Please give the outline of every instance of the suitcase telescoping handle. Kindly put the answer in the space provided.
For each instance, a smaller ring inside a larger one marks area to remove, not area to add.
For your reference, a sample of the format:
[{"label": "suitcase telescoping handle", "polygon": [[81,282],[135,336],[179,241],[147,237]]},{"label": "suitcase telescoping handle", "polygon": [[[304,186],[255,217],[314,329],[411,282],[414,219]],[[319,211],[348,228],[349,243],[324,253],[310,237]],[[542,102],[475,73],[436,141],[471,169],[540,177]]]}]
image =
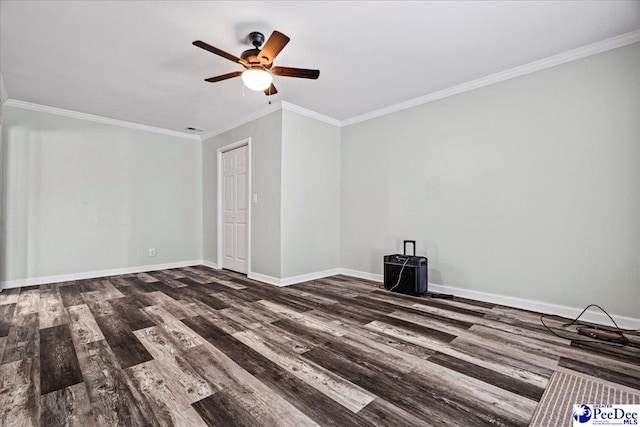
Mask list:
[{"label": "suitcase telescoping handle", "polygon": [[407,255],[407,243],[411,243],[413,247],[413,256],[415,256],[416,250],[416,241],[414,240],[405,240],[403,241],[404,249],[404,255]]}]

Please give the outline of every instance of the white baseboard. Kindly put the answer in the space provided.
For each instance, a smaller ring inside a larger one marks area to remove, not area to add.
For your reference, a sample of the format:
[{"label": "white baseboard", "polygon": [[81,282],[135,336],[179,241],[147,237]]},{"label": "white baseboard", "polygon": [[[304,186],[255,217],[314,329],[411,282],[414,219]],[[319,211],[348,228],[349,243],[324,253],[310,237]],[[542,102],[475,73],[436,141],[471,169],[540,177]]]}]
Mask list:
[{"label": "white baseboard", "polygon": [[280,287],[282,287],[304,282],[314,280],[339,274],[341,274],[342,269],[336,268],[333,269],[293,276],[281,279],[253,272],[249,272],[247,276],[248,278],[266,283]]},{"label": "white baseboard", "polygon": [[24,279],[5,281],[1,282],[1,288],[4,289],[52,283],[57,283],[76,280],[80,280],[98,278],[111,276],[161,270],[199,265],[204,264],[203,260],[193,260],[191,261],[186,261],[170,263],[122,268],[78,273],[30,278]]},{"label": "white baseboard", "polygon": [[202,265],[215,269],[220,269],[222,268],[215,263],[210,261],[204,260],[200,263],[202,263]]},{"label": "white baseboard", "polygon": [[247,277],[250,279],[277,286],[279,287],[286,286],[282,284],[282,279],[276,278],[272,276],[265,275],[258,273],[252,272],[248,272]]},{"label": "white baseboard", "polygon": [[340,274],[363,279],[379,282],[383,282],[383,275],[365,272],[354,270],[343,268],[340,269]]},{"label": "white baseboard", "polygon": [[[429,290],[438,293],[452,294],[455,296],[507,306],[542,313],[556,315],[571,319],[575,318],[582,312],[583,308],[578,308],[537,301],[489,293],[447,286],[433,283],[428,283]],[[603,312],[590,310],[584,313],[582,320],[609,326],[613,326],[609,318]],[[610,314],[620,328],[629,329],[640,329],[640,319],[618,315]],[[340,269],[342,274],[349,276],[371,280],[379,282],[383,281],[383,275],[347,269]]]}]

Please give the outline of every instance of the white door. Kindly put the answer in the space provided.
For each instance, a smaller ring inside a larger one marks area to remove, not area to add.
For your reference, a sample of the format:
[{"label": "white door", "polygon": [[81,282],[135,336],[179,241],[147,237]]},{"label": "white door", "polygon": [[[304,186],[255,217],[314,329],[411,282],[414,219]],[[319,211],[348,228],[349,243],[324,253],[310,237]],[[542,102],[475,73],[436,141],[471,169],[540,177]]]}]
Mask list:
[{"label": "white door", "polygon": [[247,145],[222,153],[222,256],[222,268],[228,269],[247,274],[248,236],[248,196]]}]

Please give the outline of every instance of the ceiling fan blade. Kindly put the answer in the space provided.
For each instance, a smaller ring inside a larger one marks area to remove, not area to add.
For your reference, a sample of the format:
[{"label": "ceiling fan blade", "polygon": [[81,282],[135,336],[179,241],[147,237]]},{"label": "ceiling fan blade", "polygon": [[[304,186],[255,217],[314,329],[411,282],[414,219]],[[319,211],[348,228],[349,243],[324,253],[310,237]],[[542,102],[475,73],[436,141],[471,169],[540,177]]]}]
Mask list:
[{"label": "ceiling fan blade", "polygon": [[236,77],[240,76],[243,73],[240,71],[235,71],[229,73],[212,77],[205,79],[205,81],[210,82],[216,82]]},{"label": "ceiling fan blade", "polygon": [[268,95],[266,96],[277,94],[278,92],[274,85],[273,86],[273,82],[268,89],[264,90],[265,95]]},{"label": "ceiling fan blade", "polygon": [[290,38],[282,33],[277,31],[273,31],[273,32],[267,41],[258,55],[262,64],[271,64],[275,58],[277,56],[290,40]]},{"label": "ceiling fan blade", "polygon": [[296,68],[276,66],[271,69],[271,73],[274,75],[286,77],[292,77],[312,79],[318,79],[320,72],[319,70],[307,69]]},{"label": "ceiling fan blade", "polygon": [[192,44],[203,49],[236,63],[241,63],[244,61],[239,58],[229,53],[208,44],[199,40],[195,40]]}]

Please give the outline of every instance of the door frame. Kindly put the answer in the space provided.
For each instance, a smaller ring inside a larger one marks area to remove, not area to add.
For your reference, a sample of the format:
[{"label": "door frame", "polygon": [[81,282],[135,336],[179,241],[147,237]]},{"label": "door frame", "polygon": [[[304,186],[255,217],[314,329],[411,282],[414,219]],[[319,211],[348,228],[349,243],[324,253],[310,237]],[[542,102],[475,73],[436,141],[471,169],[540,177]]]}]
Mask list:
[{"label": "door frame", "polygon": [[252,199],[251,172],[251,138],[249,137],[218,148],[217,151],[217,203],[216,212],[217,234],[217,265],[220,270],[222,267],[222,178],[222,157],[223,153],[245,146],[247,147],[247,190],[246,194],[247,200],[247,226],[248,230],[247,235],[247,276],[251,271],[251,204]]}]

